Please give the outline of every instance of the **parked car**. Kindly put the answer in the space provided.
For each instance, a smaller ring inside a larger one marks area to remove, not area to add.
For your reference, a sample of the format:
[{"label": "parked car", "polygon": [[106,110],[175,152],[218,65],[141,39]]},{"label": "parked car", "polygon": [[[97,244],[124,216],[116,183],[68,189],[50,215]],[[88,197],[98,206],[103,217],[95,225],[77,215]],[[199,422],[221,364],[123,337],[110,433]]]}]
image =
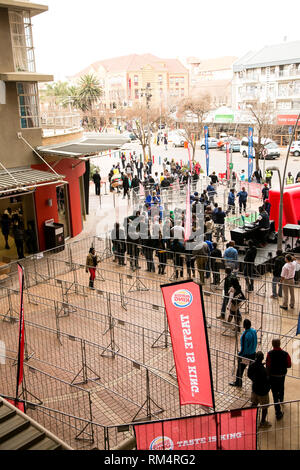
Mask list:
[{"label": "parked car", "polygon": [[295,156],[299,156],[300,154],[300,141],[293,141],[290,149],[290,153]]},{"label": "parked car", "polygon": [[[213,149],[218,147],[218,139],[209,137],[208,140],[208,147]],[[205,148],[205,138],[203,138],[200,142],[200,147],[203,151]]]},{"label": "parked car", "polygon": [[[259,155],[259,159],[273,160],[280,157],[280,150],[279,146],[275,142],[270,139],[263,138],[260,142],[264,145],[264,149],[266,153],[265,157],[263,152]],[[240,153],[241,153],[243,157],[247,158],[248,156],[248,138],[244,137],[241,141],[240,148]],[[255,156],[255,150],[253,147],[253,156]],[[254,142],[258,142],[256,138],[253,138]]]},{"label": "parked car", "polygon": [[184,147],[185,138],[184,133],[179,130],[178,131],[170,132],[168,135],[168,143],[172,145],[174,148],[177,147]]},{"label": "parked car", "polygon": [[128,131],[124,131],[122,134],[122,136],[129,138],[131,142],[132,141],[137,140],[137,139],[134,133]]},{"label": "parked car", "polygon": [[232,145],[232,151],[235,152],[239,152],[240,150],[240,141],[235,137],[231,136],[227,136],[219,140],[218,141],[218,148],[221,150],[226,150],[226,145],[229,141],[230,147],[230,149]]}]

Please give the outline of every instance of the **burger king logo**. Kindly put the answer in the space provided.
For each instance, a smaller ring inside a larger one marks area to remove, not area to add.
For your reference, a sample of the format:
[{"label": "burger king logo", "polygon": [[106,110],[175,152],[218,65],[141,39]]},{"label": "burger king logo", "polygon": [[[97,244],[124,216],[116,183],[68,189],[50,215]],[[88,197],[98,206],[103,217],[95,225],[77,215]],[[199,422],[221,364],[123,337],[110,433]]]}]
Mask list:
[{"label": "burger king logo", "polygon": [[160,437],[156,437],[151,443],[149,449],[152,450],[173,450],[174,448],[174,444],[172,440],[169,437],[165,436],[158,436]]},{"label": "burger king logo", "polygon": [[179,308],[185,308],[192,304],[193,298],[192,293],[186,289],[181,289],[176,291],[175,291],[172,296],[172,301],[173,305]]}]

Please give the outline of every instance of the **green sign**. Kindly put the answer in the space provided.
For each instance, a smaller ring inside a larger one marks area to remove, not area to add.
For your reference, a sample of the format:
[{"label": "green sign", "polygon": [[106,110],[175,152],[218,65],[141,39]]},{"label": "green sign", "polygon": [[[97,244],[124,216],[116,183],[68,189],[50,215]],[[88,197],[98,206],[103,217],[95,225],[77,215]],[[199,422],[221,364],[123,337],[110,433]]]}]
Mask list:
[{"label": "green sign", "polygon": [[234,115],[232,114],[227,114],[229,115],[223,114],[225,115],[219,114],[217,115],[215,115],[214,120],[216,122],[225,123],[229,122],[233,122],[234,120]]},{"label": "green sign", "polygon": [[230,163],[229,165],[229,169],[233,169],[233,163]]}]

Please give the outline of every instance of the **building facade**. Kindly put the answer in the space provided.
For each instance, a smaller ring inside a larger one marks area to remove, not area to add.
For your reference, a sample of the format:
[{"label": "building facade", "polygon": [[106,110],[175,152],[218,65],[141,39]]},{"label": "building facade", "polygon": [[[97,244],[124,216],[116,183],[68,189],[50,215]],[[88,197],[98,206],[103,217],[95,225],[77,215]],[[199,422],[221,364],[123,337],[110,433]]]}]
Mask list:
[{"label": "building facade", "polygon": [[271,46],[267,46],[256,52],[250,52],[236,62],[233,67],[234,74],[233,85],[233,105],[235,109],[241,110],[245,110],[250,106],[257,101],[262,102],[269,102],[274,110],[274,124],[281,126],[292,125],[300,110],[300,41],[294,41]]},{"label": "building facade", "polygon": [[190,57],[185,60],[190,73],[190,96],[197,96],[207,94],[211,96],[212,106],[216,108],[223,106],[231,106],[232,96],[231,90],[233,75],[233,64],[237,59],[237,57],[229,56],[203,60],[195,57]]},{"label": "building facade", "polygon": [[144,99],[143,91],[148,87],[151,91],[151,105],[156,106],[164,105],[167,106],[174,101],[188,96],[189,92],[189,71],[176,59],[162,59],[151,54],[145,54],[141,55],[133,54],[131,55],[109,59],[97,62],[92,64],[74,76],[69,78],[71,82],[75,84],[81,76],[88,74],[94,74],[98,79],[103,90],[103,94],[102,101],[107,109],[111,109],[123,107],[132,106],[136,103],[142,103]]},{"label": "building facade", "polygon": [[64,225],[66,237],[78,235],[83,227],[80,182],[86,170],[84,162],[69,159],[65,161],[55,162],[43,160],[35,149],[43,144],[42,130],[39,101],[38,84],[54,80],[52,75],[40,74],[36,72],[33,42],[32,17],[48,10],[47,6],[33,3],[29,1],[0,0],[0,167],[0,217],[2,221],[4,213],[9,215],[9,229],[8,242],[5,246],[2,237],[0,241],[0,258],[11,259],[23,256],[16,249],[16,226],[23,228],[18,232],[23,238],[23,254],[26,255],[47,248],[44,231],[45,221],[51,219]]}]

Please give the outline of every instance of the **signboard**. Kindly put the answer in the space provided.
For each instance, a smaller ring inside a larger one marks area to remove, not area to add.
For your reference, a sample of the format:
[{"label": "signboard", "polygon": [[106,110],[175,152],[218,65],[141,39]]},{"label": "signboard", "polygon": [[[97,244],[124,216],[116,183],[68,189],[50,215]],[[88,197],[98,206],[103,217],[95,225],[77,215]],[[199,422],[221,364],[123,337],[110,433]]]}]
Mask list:
[{"label": "signboard", "polygon": [[254,128],[250,127],[248,129],[248,181],[251,182],[253,171],[253,129]]},{"label": "signboard", "polygon": [[214,118],[214,122],[225,123],[229,123],[234,122],[234,116],[235,115],[231,114],[226,115],[228,114],[221,115],[223,114],[216,114]]},{"label": "signboard", "polygon": [[[277,115],[277,125],[287,125],[294,126],[296,123],[298,116],[299,115]],[[300,119],[298,122],[298,126],[300,126]]]},{"label": "signboard", "polygon": [[134,425],[134,429],[137,443],[137,450],[150,450],[154,451],[163,450],[167,451],[174,450],[188,451],[201,450],[257,450],[257,408],[244,408],[246,409],[235,410],[198,416],[167,420]]},{"label": "signboard", "polygon": [[209,153],[208,136],[208,126],[204,126],[205,145],[206,163],[207,176],[209,176]]},{"label": "signboard", "polygon": [[180,405],[197,404],[214,408],[214,399],[209,350],[203,301],[202,296],[202,287],[192,281],[185,281],[161,286],[171,337],[179,389]]}]

